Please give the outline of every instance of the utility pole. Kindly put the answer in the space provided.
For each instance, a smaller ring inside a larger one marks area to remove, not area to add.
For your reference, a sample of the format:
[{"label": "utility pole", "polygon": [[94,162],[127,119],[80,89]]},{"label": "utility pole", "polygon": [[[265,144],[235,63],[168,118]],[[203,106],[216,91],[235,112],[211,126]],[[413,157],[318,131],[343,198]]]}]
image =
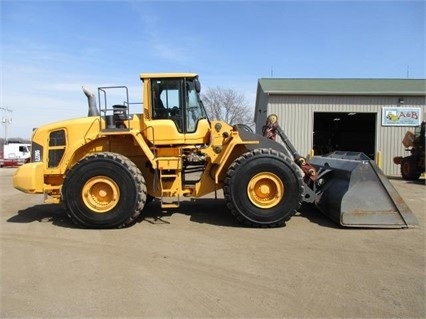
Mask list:
[{"label": "utility pole", "polygon": [[4,132],[4,143],[6,144],[8,143],[7,138],[7,132],[8,126],[12,123],[12,119],[11,115],[13,111],[7,107],[6,108],[2,107],[0,107],[0,111],[1,109],[3,111],[2,122],[3,123],[5,127]]}]

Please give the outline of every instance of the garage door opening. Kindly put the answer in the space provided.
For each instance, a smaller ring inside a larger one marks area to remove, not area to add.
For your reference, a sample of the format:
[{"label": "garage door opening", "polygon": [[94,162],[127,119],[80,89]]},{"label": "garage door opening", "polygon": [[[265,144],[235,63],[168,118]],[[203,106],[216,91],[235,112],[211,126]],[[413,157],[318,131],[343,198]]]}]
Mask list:
[{"label": "garage door opening", "polygon": [[374,160],[375,154],[376,124],[376,113],[318,112],[314,112],[314,127],[313,142],[315,155],[326,154],[335,150],[346,151],[351,151],[362,152]]}]

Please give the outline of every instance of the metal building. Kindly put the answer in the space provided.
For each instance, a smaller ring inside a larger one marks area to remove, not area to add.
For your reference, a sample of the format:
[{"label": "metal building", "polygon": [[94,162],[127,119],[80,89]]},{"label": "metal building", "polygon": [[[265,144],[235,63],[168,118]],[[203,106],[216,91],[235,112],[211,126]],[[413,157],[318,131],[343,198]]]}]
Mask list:
[{"label": "metal building", "polygon": [[342,150],[363,152],[375,161],[387,176],[400,176],[400,168],[392,162],[394,156],[408,156],[401,142],[407,130],[414,131],[414,127],[420,124],[425,117],[426,91],[426,79],[297,79],[275,78],[262,78],[258,80],[256,99],[255,114],[256,133],[262,134],[262,129],[269,114],[276,114],[280,125],[284,130],[301,155],[314,154],[320,155],[335,150]]}]

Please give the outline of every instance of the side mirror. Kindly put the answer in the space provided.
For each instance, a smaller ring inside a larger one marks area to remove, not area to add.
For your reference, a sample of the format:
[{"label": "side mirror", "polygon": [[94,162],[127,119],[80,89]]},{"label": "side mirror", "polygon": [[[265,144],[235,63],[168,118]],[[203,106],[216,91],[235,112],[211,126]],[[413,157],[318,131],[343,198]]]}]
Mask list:
[{"label": "side mirror", "polygon": [[199,80],[198,79],[197,77],[195,80],[194,78],[194,84],[196,92],[199,93],[201,92],[201,85]]}]

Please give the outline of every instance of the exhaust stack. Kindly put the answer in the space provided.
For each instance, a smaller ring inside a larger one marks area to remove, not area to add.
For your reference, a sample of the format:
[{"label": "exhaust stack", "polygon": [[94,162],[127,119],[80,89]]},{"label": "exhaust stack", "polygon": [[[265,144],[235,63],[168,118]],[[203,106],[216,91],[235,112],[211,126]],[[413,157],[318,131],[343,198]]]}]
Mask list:
[{"label": "exhaust stack", "polygon": [[100,116],[100,113],[97,107],[96,103],[96,99],[95,95],[91,92],[91,90],[82,86],[83,91],[86,96],[87,96],[88,100],[88,116]]}]

